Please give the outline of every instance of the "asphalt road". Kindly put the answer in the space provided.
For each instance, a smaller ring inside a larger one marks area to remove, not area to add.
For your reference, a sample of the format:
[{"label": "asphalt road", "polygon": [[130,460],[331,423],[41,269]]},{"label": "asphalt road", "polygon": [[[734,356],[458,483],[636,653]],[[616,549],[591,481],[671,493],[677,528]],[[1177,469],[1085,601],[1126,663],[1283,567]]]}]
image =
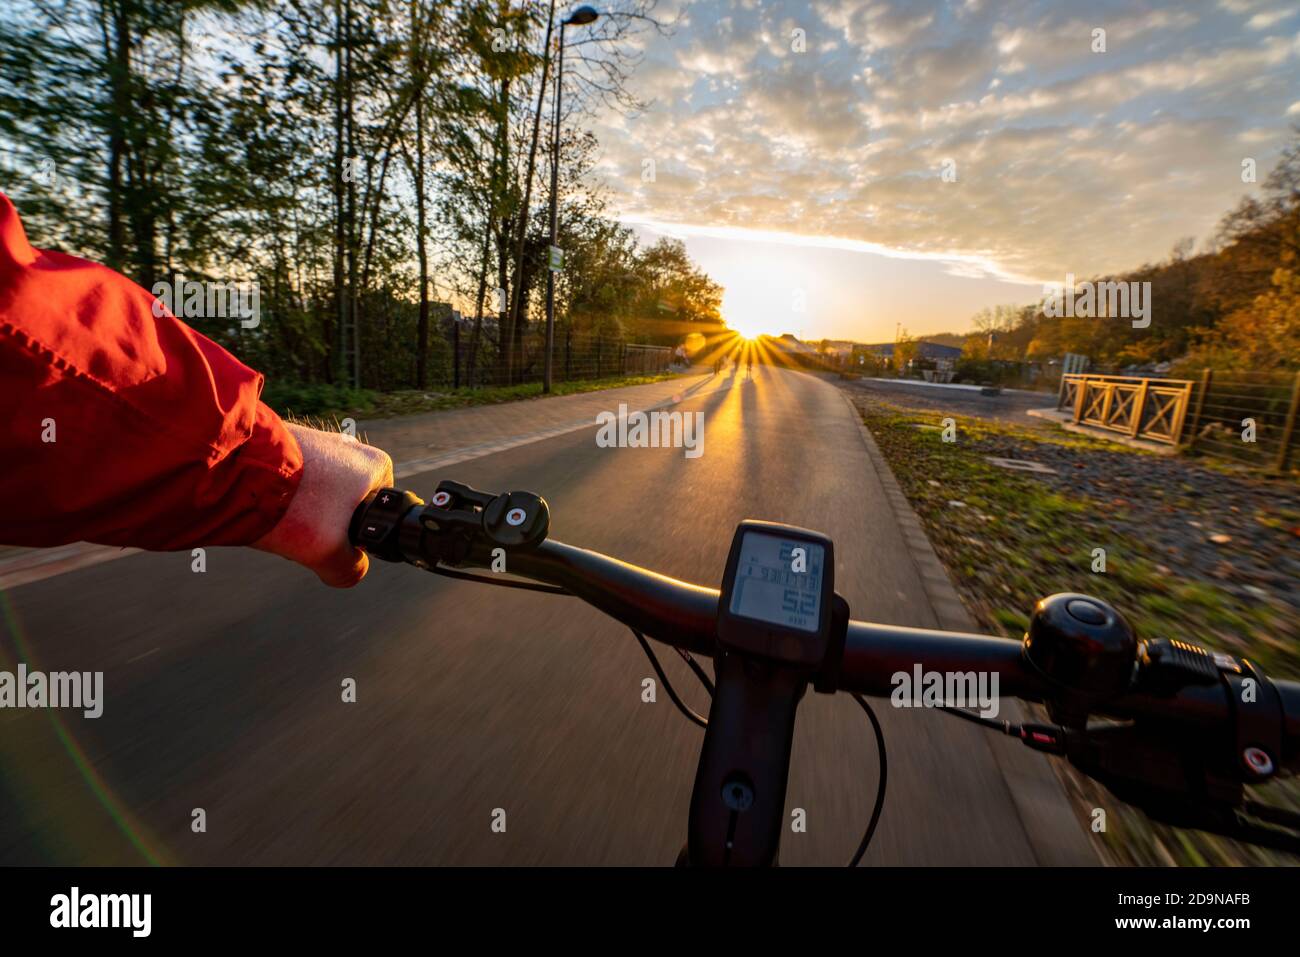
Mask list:
[{"label": "asphalt road", "polygon": [[[205,574],[194,574],[189,554],[138,554],[18,587],[0,596],[5,623],[0,668],[12,668],[19,646],[32,668],[105,671],[105,713],[96,721],[72,712],[0,711],[0,863],[377,864],[668,864],[684,842],[688,801],[702,731],[682,720],[664,693],[644,704],[640,683],[653,672],[629,632],[572,599],[487,588],[380,563],[353,592],[328,592],[310,574],[275,558],[246,550],[211,549]],[[601,449],[593,427],[465,462],[445,474],[412,476],[404,484],[427,495],[439,478],[455,478],[485,489],[527,488],[545,494],[552,508],[552,538],[607,552],[683,579],[716,585],[736,521],[752,516],[827,530],[837,541],[837,584],[859,618],[920,627],[936,624],[848,407],[835,387],[814,377],[759,366],[752,381],[726,375],[676,407],[705,415],[704,455],[688,460],[680,449]],[[983,731],[937,713],[896,710],[878,707],[889,748],[889,796],[867,864],[1031,864],[1038,860]],[[809,694],[801,708],[787,806],[806,810],[807,831],[784,835],[783,864],[841,863],[855,847],[874,800],[878,765],[870,727],[852,700]],[[665,649],[664,665],[698,710],[708,705],[679,659]],[[357,702],[340,700],[346,677],[357,682]],[[491,829],[496,808],[505,810],[505,834]],[[194,810],[202,808],[207,831],[193,831]]]}]

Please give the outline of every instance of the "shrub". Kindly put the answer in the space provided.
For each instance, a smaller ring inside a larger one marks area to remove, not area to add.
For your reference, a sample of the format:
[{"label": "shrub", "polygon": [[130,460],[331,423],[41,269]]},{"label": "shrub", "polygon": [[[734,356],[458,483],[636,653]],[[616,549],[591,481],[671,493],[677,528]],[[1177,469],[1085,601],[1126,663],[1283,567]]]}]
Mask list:
[{"label": "shrub", "polygon": [[262,400],[279,414],[310,415],[326,415],[335,413],[365,411],[373,408],[375,393],[370,390],[323,383],[302,383],[278,381],[266,384],[262,394]]}]

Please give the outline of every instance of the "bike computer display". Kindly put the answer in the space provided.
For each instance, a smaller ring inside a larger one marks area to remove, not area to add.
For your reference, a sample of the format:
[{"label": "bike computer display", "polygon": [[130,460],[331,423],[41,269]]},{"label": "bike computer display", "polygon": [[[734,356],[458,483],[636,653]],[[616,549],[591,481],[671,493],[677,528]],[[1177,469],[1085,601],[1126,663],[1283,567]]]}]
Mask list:
[{"label": "bike computer display", "polygon": [[727,562],[718,609],[718,639],[728,648],[793,664],[819,665],[825,657],[831,625],[833,584],[833,548],[831,540],[820,533],[781,524],[748,520],[738,525]]}]

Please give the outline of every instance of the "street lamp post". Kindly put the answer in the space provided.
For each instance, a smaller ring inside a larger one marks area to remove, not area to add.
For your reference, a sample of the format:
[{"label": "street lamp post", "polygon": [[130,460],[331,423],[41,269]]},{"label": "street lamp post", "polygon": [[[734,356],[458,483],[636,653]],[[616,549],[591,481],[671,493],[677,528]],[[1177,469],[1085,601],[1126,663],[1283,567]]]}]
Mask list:
[{"label": "street lamp post", "polygon": [[[549,246],[554,249],[557,239],[558,170],[560,151],[560,131],[565,27],[569,25],[581,26],[594,22],[599,14],[592,6],[584,5],[576,8],[560,25],[553,128],[553,147],[549,220]],[[545,355],[543,391],[548,393],[552,390],[553,372],[554,317],[555,279],[556,271],[550,261],[550,251],[548,248]]]}]

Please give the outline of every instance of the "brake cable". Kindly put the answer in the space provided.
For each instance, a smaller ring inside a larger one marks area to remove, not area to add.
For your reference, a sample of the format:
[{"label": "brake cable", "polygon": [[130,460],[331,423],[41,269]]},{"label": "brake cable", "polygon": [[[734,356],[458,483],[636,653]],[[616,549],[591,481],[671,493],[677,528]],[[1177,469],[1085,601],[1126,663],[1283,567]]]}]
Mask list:
[{"label": "brake cable", "polygon": [[882,728],[874,711],[866,700],[860,694],[854,693],[850,695],[860,705],[867,715],[873,728],[877,744],[879,759],[879,776],[876,800],[869,823],[862,839],[848,867],[857,867],[873,836],[882,812],[886,793],[887,773],[887,753]]},{"label": "brake cable", "polygon": [[1015,724],[1007,720],[997,720],[986,718],[965,709],[941,705],[934,709],[955,716],[1021,741],[1026,746],[1044,753],[1062,755],[1066,753],[1065,735],[1064,729],[1054,725],[1034,723]]},{"label": "brake cable", "polygon": [[[564,587],[492,577],[447,568],[439,564],[429,565],[428,570],[446,577],[479,583],[574,597],[574,593]],[[642,634],[634,628],[630,628],[646,655],[672,701],[687,719],[701,727],[708,728],[707,719],[688,707],[677,694],[654,653]],[[677,649],[711,697],[714,690],[714,685],[702,668],[688,652]]]},{"label": "brake cable", "polygon": [[463,572],[435,564],[427,566],[427,570],[446,577],[506,587],[574,597],[574,593],[563,587],[537,583],[498,578]]},{"label": "brake cable", "polygon": [[1009,736],[1018,737],[1020,733],[1020,728],[1005,720],[999,721],[981,716],[964,709],[942,705],[935,708],[935,709],[1000,732]]},{"label": "brake cable", "polygon": [[[672,701],[685,717],[693,723],[703,728],[708,728],[708,720],[690,708],[680,699],[650,646],[642,634],[637,629],[628,627],[649,659],[652,666]],[[692,658],[687,657],[687,661],[697,669],[696,674],[705,683],[711,698],[713,690],[712,684]]]},{"label": "brake cable", "polygon": [[[874,710],[862,696],[855,693],[850,696],[859,704],[866,714],[873,728],[879,755],[879,777],[876,797],[868,825],[855,853],[847,866],[852,867],[858,866],[874,835],[883,809],[887,787],[887,753],[882,729]],[[708,721],[683,703],[662,668],[653,650],[641,632],[629,626],[674,704],[693,723],[703,728],[708,728]],[[684,649],[676,649],[701,681],[712,698],[714,685],[697,661]]]},{"label": "brake cable", "polygon": [[684,649],[680,648],[675,649],[695,674],[701,683],[705,688],[711,698],[715,689],[714,684],[707,674],[690,653]]}]

